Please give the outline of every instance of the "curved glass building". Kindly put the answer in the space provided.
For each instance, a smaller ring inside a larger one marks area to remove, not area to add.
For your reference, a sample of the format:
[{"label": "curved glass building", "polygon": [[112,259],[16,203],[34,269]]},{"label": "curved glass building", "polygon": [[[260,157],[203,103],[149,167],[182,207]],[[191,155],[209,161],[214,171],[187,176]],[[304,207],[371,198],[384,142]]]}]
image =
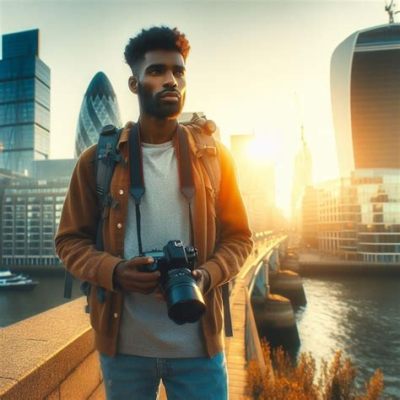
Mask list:
[{"label": "curved glass building", "polygon": [[78,157],[87,148],[93,144],[97,143],[99,135],[103,126],[110,124],[120,127],[121,123],[119,109],[117,99],[115,93],[109,80],[103,72],[98,72],[92,79],[84,96],[81,107],[77,127],[75,145],[75,156]]},{"label": "curved glass building", "polygon": [[331,92],[333,116],[335,127],[339,164],[341,176],[348,176],[353,169],[368,168],[400,168],[400,114],[399,110],[400,98],[400,24],[392,23],[355,32],[342,42],[334,51],[331,61]]}]

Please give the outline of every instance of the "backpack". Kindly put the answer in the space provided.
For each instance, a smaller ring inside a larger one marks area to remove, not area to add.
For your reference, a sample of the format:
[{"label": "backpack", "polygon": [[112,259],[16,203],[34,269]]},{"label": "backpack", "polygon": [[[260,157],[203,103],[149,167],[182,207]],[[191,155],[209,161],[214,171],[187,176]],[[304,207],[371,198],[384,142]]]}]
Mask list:
[{"label": "backpack", "polygon": [[[100,134],[96,152],[96,191],[100,205],[103,211],[98,222],[96,238],[96,249],[101,250],[104,248],[102,235],[104,218],[106,214],[104,211],[109,207],[115,206],[114,202],[109,192],[112,177],[116,164],[122,161],[122,157],[116,150],[122,129],[118,129],[112,125],[106,125],[102,130]],[[198,154],[208,175],[216,198],[218,197],[221,178],[221,167],[215,140],[212,134],[216,131],[216,126],[214,122],[198,115],[194,113],[190,121],[181,123],[187,133],[192,136],[196,144]],[[225,333],[227,337],[233,336],[229,299],[229,282],[222,286],[222,294],[224,309]],[[71,298],[73,276],[66,270],[64,289],[64,298]],[[90,294],[91,285],[88,281],[81,282],[81,290],[88,298]],[[97,291],[97,300],[101,303],[105,301],[105,289],[99,287]],[[85,307],[85,312],[90,313],[88,303]]]}]

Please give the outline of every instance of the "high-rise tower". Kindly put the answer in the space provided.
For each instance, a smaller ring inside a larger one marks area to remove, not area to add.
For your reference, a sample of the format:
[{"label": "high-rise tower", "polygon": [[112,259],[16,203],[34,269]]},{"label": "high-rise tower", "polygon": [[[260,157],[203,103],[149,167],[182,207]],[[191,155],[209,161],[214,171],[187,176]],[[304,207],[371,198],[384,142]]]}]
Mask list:
[{"label": "high-rise tower", "polygon": [[75,156],[77,157],[88,147],[97,142],[102,127],[106,125],[111,124],[117,127],[121,127],[120,114],[117,99],[115,93],[109,80],[103,72],[98,72],[92,79],[84,96],[82,103],[77,126],[75,145]]},{"label": "high-rise tower", "polygon": [[304,136],[304,128],[302,124],[301,129],[301,146],[295,157],[291,203],[292,211],[292,221],[295,227],[300,227],[301,221],[302,200],[306,187],[312,184],[312,160],[311,153]]},{"label": "high-rise tower", "polygon": [[50,118],[50,69],[39,57],[39,29],[3,35],[2,40],[3,57],[0,61],[0,168],[22,173],[29,174],[32,161],[47,159],[49,152]]},{"label": "high-rise tower", "polygon": [[400,94],[400,24],[392,23],[355,32],[342,42],[334,51],[331,62],[331,87],[332,105],[336,136],[340,171],[342,176],[349,176],[354,169],[377,168],[400,168],[400,114],[399,110]]}]

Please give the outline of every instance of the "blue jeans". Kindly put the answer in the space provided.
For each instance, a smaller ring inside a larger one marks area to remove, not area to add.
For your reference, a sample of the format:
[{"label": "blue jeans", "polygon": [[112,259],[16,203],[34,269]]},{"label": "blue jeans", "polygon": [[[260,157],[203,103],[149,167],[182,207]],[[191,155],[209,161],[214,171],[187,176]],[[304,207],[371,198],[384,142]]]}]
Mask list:
[{"label": "blue jeans", "polygon": [[121,354],[111,357],[100,352],[100,362],[104,380],[107,400],[152,400],[157,399],[160,381],[162,380],[169,400],[228,400],[228,389],[226,364],[224,352],[220,352],[212,358],[203,357],[195,358],[160,358],[144,357]]}]

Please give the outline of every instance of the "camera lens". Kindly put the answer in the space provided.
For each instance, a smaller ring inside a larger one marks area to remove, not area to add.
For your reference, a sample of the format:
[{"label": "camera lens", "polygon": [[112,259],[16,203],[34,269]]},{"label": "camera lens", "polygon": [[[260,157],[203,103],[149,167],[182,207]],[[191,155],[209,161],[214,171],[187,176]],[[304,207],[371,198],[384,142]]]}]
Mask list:
[{"label": "camera lens", "polygon": [[168,270],[168,278],[165,283],[164,290],[166,294],[168,312],[168,316],[177,324],[183,324],[188,322],[192,323],[198,321],[205,311],[205,304],[202,294],[193,277],[190,270],[186,268]]}]

